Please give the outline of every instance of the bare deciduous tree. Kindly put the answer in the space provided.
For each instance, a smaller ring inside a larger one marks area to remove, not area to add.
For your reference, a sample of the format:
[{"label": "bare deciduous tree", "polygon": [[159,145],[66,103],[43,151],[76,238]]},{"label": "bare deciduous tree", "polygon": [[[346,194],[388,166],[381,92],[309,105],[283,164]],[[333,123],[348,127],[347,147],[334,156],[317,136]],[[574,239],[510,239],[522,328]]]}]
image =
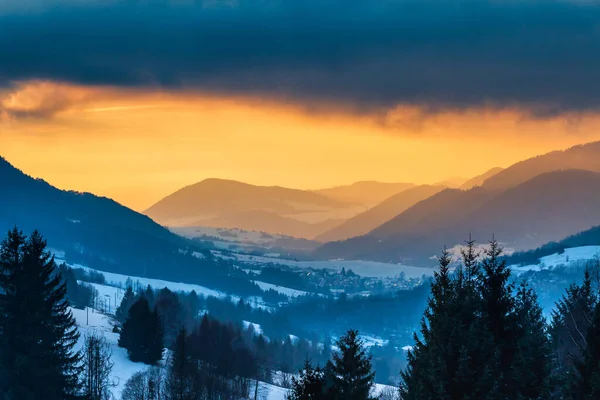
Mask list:
[{"label": "bare deciduous tree", "polygon": [[160,400],[164,399],[164,371],[158,367],[150,367],[146,371],[135,373],[126,383],[122,395],[122,400]]},{"label": "bare deciduous tree", "polygon": [[112,352],[110,345],[102,334],[93,330],[85,336],[84,343],[83,357],[84,369],[83,373],[84,385],[84,393],[87,399],[92,400],[108,400],[112,398],[111,389],[118,384],[110,379],[110,375],[114,364],[111,360]]}]

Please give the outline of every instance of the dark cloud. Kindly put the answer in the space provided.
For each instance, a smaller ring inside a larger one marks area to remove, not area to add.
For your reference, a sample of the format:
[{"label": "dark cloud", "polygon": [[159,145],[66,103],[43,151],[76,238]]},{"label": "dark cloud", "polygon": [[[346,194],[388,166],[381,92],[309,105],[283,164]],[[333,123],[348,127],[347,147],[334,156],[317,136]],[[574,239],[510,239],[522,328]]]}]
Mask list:
[{"label": "dark cloud", "polygon": [[167,1],[88,3],[67,6],[64,0],[54,6],[32,12],[0,10],[0,85],[27,79],[49,79],[82,84],[154,87],[275,97],[305,104],[324,102],[370,111],[386,109],[398,104],[423,105],[429,110],[483,106],[500,107],[524,106],[537,115],[551,115],[565,111],[594,110],[600,108],[600,5],[584,2],[536,1],[486,1],[298,0],[250,0],[171,3]]}]

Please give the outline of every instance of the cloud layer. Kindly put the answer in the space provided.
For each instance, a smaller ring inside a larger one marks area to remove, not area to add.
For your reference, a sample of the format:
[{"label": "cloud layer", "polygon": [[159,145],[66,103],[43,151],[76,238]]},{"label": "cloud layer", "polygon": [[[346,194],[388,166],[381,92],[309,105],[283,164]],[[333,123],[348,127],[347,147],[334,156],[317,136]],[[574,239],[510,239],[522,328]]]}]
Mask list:
[{"label": "cloud layer", "polygon": [[0,5],[0,86],[9,86],[21,81],[42,79],[88,85],[105,85],[208,92],[213,94],[263,96],[308,105],[319,103],[338,105],[364,111],[386,110],[400,104],[416,105],[429,109],[466,109],[476,107],[520,107],[539,115],[600,109],[600,6],[587,2],[530,1],[338,0],[269,0],[121,2],[73,2],[55,0],[55,4],[34,2],[36,7],[7,8]]}]

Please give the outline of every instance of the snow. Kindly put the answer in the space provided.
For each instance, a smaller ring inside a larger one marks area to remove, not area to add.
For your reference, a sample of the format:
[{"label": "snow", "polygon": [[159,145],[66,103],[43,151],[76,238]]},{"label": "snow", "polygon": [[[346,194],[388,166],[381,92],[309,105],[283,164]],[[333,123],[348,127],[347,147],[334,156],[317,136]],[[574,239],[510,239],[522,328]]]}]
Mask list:
[{"label": "snow", "polygon": [[[266,383],[261,383],[261,386],[259,386],[259,398],[266,400],[285,400],[288,393],[289,393],[289,389],[287,389],[270,384]],[[381,394],[385,390],[397,390],[397,388],[388,385],[376,384],[373,390],[372,395],[377,396]]]},{"label": "snow", "polygon": [[583,246],[581,247],[577,247],[565,249],[565,251],[561,254],[556,253],[542,258],[540,259],[540,263],[547,267],[554,267],[560,265],[569,265],[571,262],[591,260],[600,255],[600,246]]},{"label": "snow", "polygon": [[287,389],[270,384],[262,382],[259,390],[260,393],[259,398],[266,400],[285,400],[288,393],[290,389]]},{"label": "snow", "polygon": [[540,258],[538,264],[533,264],[522,266],[512,265],[511,268],[516,274],[528,271],[540,271],[547,268],[552,268],[563,265],[566,266],[572,266],[578,263],[588,261],[600,256],[600,246],[581,246],[579,247],[567,248],[562,254],[556,253]]},{"label": "snow", "polygon": [[81,336],[76,346],[75,350],[79,350],[83,348],[86,333],[94,331],[100,333],[106,338],[112,349],[112,360],[114,364],[112,370],[110,377],[111,381],[117,385],[111,390],[116,399],[121,399],[121,394],[128,379],[134,374],[145,370],[148,366],[142,363],[135,363],[129,360],[125,349],[118,347],[118,334],[112,332],[112,326],[110,317],[90,308],[83,310],[72,308],[71,310],[76,320]]},{"label": "snow", "polygon": [[267,291],[270,289],[272,289],[280,293],[289,297],[297,297],[312,294],[309,292],[303,291],[285,287],[259,281],[254,281],[255,284],[259,286],[262,290]]},{"label": "snow", "polygon": [[385,277],[395,277],[404,272],[406,279],[413,278],[419,278],[424,275],[433,277],[434,269],[397,264],[377,262],[373,261],[351,260],[310,261],[298,261],[260,256],[255,256],[240,254],[236,254],[236,260],[247,263],[258,265],[279,264],[299,268],[327,269],[339,271],[343,268],[347,270],[351,270],[358,275],[366,277],[384,278]]},{"label": "snow", "polygon": [[150,286],[156,290],[167,288],[172,291],[179,292],[188,292],[195,291],[199,295],[210,296],[224,298],[228,296],[226,293],[207,288],[199,285],[167,281],[158,279],[137,277],[114,273],[101,271],[80,265],[73,265],[74,268],[80,268],[89,271],[99,272],[104,275],[107,283],[112,286],[119,286],[124,288],[128,279],[134,282],[139,282],[143,287]]},{"label": "snow", "polygon": [[[63,259],[56,258],[57,264],[65,264],[72,268],[100,273],[105,276],[106,285],[92,284],[99,292],[101,297],[112,296],[112,301],[110,307],[114,306],[115,293],[118,300],[123,293],[117,289],[126,288],[128,278],[133,284],[138,284],[143,288],[149,286],[156,290],[166,288],[174,292],[181,292],[188,293],[194,291],[199,295],[207,297],[215,297],[223,299],[228,298],[233,302],[237,303],[242,297],[207,288],[200,285],[169,281],[158,279],[140,277],[102,271],[98,270],[79,264],[72,264],[68,263]],[[268,311],[273,309],[266,305],[261,297],[255,296],[246,299],[249,304],[255,308],[260,308]],[[119,300],[116,304],[120,304]]]},{"label": "snow", "polygon": [[260,325],[258,324],[247,321],[243,321],[242,320],[244,329],[248,329],[249,326],[252,325],[255,333],[257,336],[263,333],[263,331]]},{"label": "snow", "polygon": [[[118,347],[118,341],[119,335],[112,332],[113,326],[112,315],[104,314],[93,308],[88,308],[83,310],[79,309],[71,308],[81,336],[74,350],[79,350],[83,349],[86,332],[97,332],[104,336],[111,346],[113,366],[110,377],[111,381],[115,383],[116,387],[110,388],[115,399],[120,399],[126,383],[128,379],[136,373],[144,371],[149,367],[142,363],[135,363],[129,360],[125,349]],[[289,390],[269,383],[259,382],[259,399],[266,400],[285,400]],[[119,294],[119,292],[110,290],[122,290],[108,286],[93,284],[100,293],[111,295]],[[377,384],[374,389],[374,395],[378,395],[381,391],[394,387]],[[248,327],[251,323],[258,335],[262,330],[260,325],[250,322],[244,320],[244,326]],[[382,340],[362,335],[362,339],[371,343],[383,343]],[[292,341],[299,340],[295,335],[289,335]]]},{"label": "snow", "polygon": [[513,265],[509,267],[517,274],[529,271],[541,271],[542,267],[541,265],[529,265],[523,266]]},{"label": "snow", "polygon": [[100,310],[105,310],[109,313],[114,314],[117,308],[121,303],[123,297],[125,293],[125,290],[118,287],[78,281],[79,283],[89,285],[98,291],[98,295],[95,301],[94,308]]},{"label": "snow", "polygon": [[385,340],[371,336],[364,335],[360,335],[360,339],[362,340],[365,347],[382,346],[388,345],[389,341]]},{"label": "snow", "polygon": [[290,340],[293,344],[297,344],[299,340],[299,337],[292,334],[287,335],[289,336]]},{"label": "snow", "polygon": [[[114,364],[110,376],[110,380],[115,383],[116,387],[110,388],[115,399],[120,399],[126,383],[128,379],[136,373],[144,371],[149,367],[142,363],[135,363],[129,360],[125,349],[118,347],[118,341],[119,335],[112,332],[113,325],[111,316],[101,313],[94,309],[90,308],[83,310],[70,308],[76,321],[80,334],[80,338],[75,348],[76,352],[84,348],[85,335],[89,332],[97,332],[104,336],[111,346],[112,354],[111,360]],[[288,390],[268,383],[260,382],[259,387],[259,398],[266,400],[285,400]],[[261,330],[260,325],[253,324],[257,333]],[[251,323],[246,322],[246,326]]]}]

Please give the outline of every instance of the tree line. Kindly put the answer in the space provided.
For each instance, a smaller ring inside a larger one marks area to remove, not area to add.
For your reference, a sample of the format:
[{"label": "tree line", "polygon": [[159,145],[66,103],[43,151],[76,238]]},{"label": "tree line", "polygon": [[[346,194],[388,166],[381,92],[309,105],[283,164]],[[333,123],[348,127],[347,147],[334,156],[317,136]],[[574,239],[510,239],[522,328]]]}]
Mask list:
[{"label": "tree line", "polygon": [[549,322],[544,317],[535,292],[526,282],[516,283],[512,280],[499,243],[493,239],[481,255],[475,250],[474,241],[469,240],[461,255],[460,264],[452,274],[450,254],[445,250],[439,258],[439,270],[435,274],[427,307],[423,317],[419,334],[415,334],[415,344],[408,356],[408,368],[402,372],[401,398],[419,400],[432,399],[559,399],[572,400],[600,398],[600,305],[598,299],[598,286],[594,284],[591,272],[586,270],[582,284],[571,284],[556,305]]},{"label": "tree line", "polygon": [[[514,283],[498,242],[493,239],[481,255],[476,250],[474,241],[469,240],[454,271],[450,254],[445,250],[440,257],[419,332],[408,356],[408,367],[401,372],[400,395],[402,399],[558,399],[575,400],[600,398],[600,271],[586,271],[580,284],[571,284],[557,303],[549,322],[544,317],[535,292],[526,282]],[[289,337],[283,341],[266,338],[251,325],[245,329],[239,325],[219,321],[206,314],[196,313],[193,297],[182,298],[168,290],[134,293],[128,290],[126,305],[116,312],[123,323],[120,329],[120,345],[126,348],[131,359],[155,365],[166,356],[166,368],[153,367],[132,377],[125,386],[123,399],[170,400],[257,398],[260,381],[272,381],[272,372],[283,370],[282,360],[295,360],[288,368],[299,372],[290,382],[290,400],[320,399],[365,400],[372,398],[374,377],[371,358],[355,331],[348,331],[334,346],[295,342]],[[27,237],[15,227],[0,244],[0,392],[6,400],[108,399],[115,382],[109,381],[112,364],[110,346],[102,336],[86,334],[81,352],[74,349],[79,337],[67,294],[67,284],[59,272],[42,236],[37,231]]]}]

